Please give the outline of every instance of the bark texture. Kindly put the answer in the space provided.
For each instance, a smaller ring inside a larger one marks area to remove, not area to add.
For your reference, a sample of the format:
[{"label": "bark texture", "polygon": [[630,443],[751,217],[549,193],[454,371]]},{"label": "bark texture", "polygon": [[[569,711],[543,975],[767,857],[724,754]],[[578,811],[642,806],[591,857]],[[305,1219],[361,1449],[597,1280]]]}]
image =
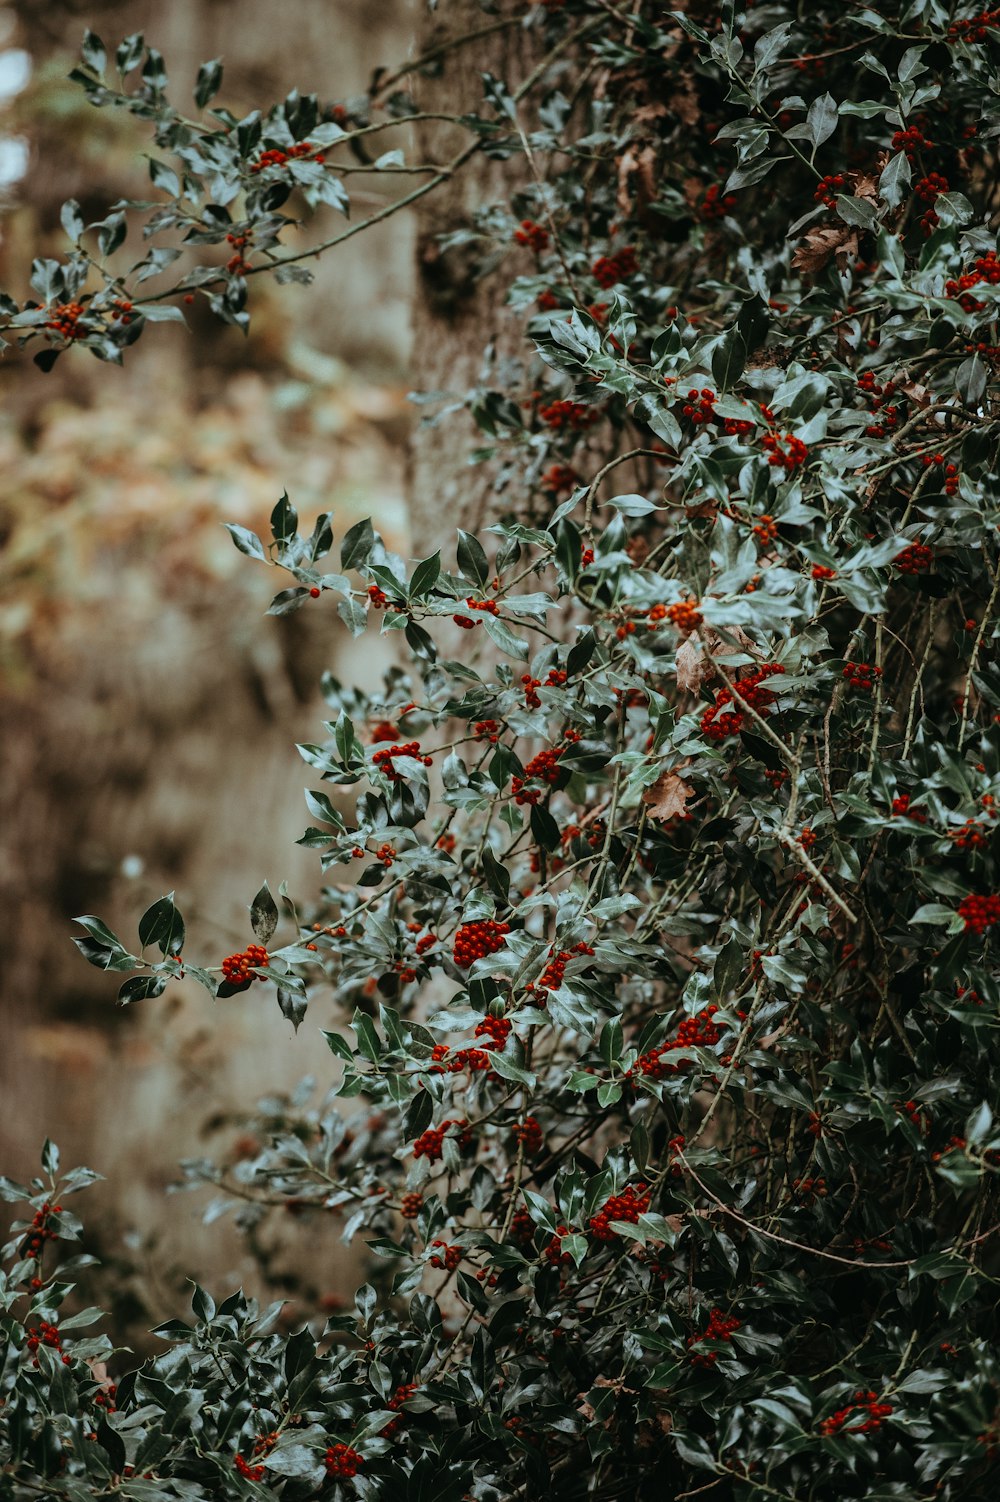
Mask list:
[{"label": "bark texture", "polygon": [[[421,203],[416,242],[416,285],[412,326],[414,383],[421,392],[447,391],[460,396],[483,380],[489,383],[498,362],[513,360],[521,340],[521,327],[503,306],[511,268],[506,264],[485,271],[476,243],[442,251],[438,238],[470,224],[477,207],[507,198],[510,184],[524,180],[525,160],[517,153],[508,162],[477,155]],[[429,18],[420,45],[423,55],[463,37],[463,45],[447,49],[431,66],[416,75],[410,86],[419,110],[457,114],[482,111],[484,72],[515,86],[539,60],[534,34],[519,24],[504,24],[523,12],[508,5],[501,16],[488,14],[475,0],[457,0]],[[420,426],[413,437],[410,485],[411,519],[414,550],[423,555],[442,543],[451,547],[456,526],[472,531],[494,519],[498,504],[489,465],[470,469],[467,455],[481,440],[472,420],[451,415],[442,426]],[[447,123],[429,122],[418,127],[418,159],[443,163],[453,159],[470,140],[468,132]]]}]

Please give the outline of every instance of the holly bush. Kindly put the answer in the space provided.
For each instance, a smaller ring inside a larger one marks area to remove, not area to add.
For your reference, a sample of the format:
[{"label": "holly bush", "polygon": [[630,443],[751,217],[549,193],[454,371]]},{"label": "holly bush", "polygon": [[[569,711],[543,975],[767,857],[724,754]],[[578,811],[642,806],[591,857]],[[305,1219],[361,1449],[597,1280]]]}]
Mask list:
[{"label": "holly bush", "polygon": [[4,300],[4,321],[45,367],[76,344],[107,360],[195,299],[244,328],[255,276],[306,281],[304,262],[366,223],[313,234],[308,208],[345,213],[351,172],[418,177],[373,216],[381,219],[485,158],[501,162],[510,191],[444,236],[504,298],[520,350],[429,420],[476,419],[495,520],[414,562],[393,555],[367,520],[340,534],[327,514],[305,529],[283,495],[264,538],[233,524],[236,547],[286,576],[270,610],[332,609],[350,634],[393,633],[398,662],[379,688],[323,680],[331,718],[301,754],[311,773],[306,834],[324,875],[314,895],[258,891],[243,952],[192,956],[172,895],[141,916],[136,944],[84,916],[83,957],[122,978],[120,1001],[150,1004],[178,979],[312,1025],[333,1095],[272,1106],[236,1166],[186,1165],[248,1228],[285,1209],[309,1222],[334,1211],[372,1255],[354,1310],[283,1332],[279,1308],[195,1290],[192,1321],[160,1327],[166,1351],[135,1371],[104,1341],[75,1336],[96,1311],[59,1319],[75,1267],[52,1258],[79,1226],[59,1205],[88,1175],[61,1180],[52,1147],[17,1224],[5,1280],[1,1496],[510,1498],[973,1499],[995,1495],[1000,1428],[997,1299],[998,818],[1000,427],[997,236],[1000,12],[962,4],[616,6],[608,0],[549,0],[536,7],[484,5],[486,31],[523,30],[523,77],[483,76],[483,105],[455,121],[468,140],[446,163],[371,154],[379,133],[422,118],[410,78],[462,59],[459,34],[349,106],[296,96],[241,120],[213,105],[221,65],[201,68],[193,119],[170,104],[163,59],[132,36],[109,64],[92,35],[75,76],[94,102],[150,122],[154,202],[120,202],[95,226],[67,204],[68,256],[36,264],[32,301]]}]

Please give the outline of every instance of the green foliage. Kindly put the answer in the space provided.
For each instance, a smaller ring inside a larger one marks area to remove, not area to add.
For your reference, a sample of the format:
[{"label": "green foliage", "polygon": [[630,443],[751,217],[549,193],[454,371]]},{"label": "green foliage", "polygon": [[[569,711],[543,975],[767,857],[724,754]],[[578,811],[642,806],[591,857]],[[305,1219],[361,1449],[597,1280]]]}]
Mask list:
[{"label": "green foliage", "polygon": [[[271,988],[294,1026],[321,1016],[337,1097],[363,1097],[368,1124],[349,1134],[333,1101],[260,1119],[260,1152],[234,1170],[187,1165],[249,1229],[278,1201],[304,1216],[346,1211],[345,1239],[364,1236],[374,1267],[354,1314],[279,1336],[239,1294],[218,1307],[198,1289],[195,1327],[161,1329],[171,1351],[127,1378],[88,1449],[83,1355],[33,1368],[23,1329],[56,1310],[64,1271],[9,1270],[3,1495],[142,1496],[317,1495],[574,1499],[712,1493],[721,1500],[988,1498],[997,1471],[998,841],[1000,677],[991,659],[1000,593],[995,201],[998,79],[993,18],[923,0],[903,7],[692,6],[676,14],[549,0],[525,20],[549,60],[522,85],[488,77],[466,157],[528,157],[520,189],[451,237],[511,266],[509,305],[526,318],[524,359],[497,386],[464,394],[497,477],[497,522],[413,563],[392,554],[367,520],[338,538],[326,514],[304,538],[287,495],[274,507],[270,541],[232,525],[236,548],[291,577],[270,610],[329,607],[355,637],[377,626],[409,661],[375,690],[327,680],[324,738],[298,749],[319,783],[305,794],[325,885],[310,899],[258,892],[246,951],[193,964],[172,897],[139,920],[139,955],[91,916],[78,943],[90,963],[126,974],[121,1001],[153,997],[182,975],[251,1007]],[[314,156],[393,122],[362,123],[295,96],[266,116],[185,121],[168,105],[161,59],[130,39],[113,85],[93,38],[78,77],[93,99],[150,118],[164,160],[151,171],[165,204],[114,208],[92,253],[71,206],[65,224],[78,249],[35,272],[40,306],[6,313],[21,335],[110,357],[193,288],[225,320],[246,326],[249,278],[312,254],[279,255],[291,194],[343,206],[334,163]],[[194,251],[236,236],[235,266],[208,259],[113,328],[108,299],[138,289],[163,246],[133,270],[110,270],[127,221],[147,212],[149,238],[181,227]],[[210,63],[198,75],[201,105],[222,82]],[[339,541],[339,574],[320,568]]]}]

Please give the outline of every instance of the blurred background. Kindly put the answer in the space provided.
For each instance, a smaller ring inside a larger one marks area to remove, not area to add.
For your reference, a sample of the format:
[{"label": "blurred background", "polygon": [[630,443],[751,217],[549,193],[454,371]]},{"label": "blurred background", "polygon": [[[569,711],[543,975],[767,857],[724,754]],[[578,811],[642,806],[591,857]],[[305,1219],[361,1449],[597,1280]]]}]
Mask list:
[{"label": "blurred background", "polygon": [[[307,895],[318,887],[318,861],[293,843],[309,822],[301,792],[309,777],[293,743],[321,738],[320,672],[371,679],[379,670],[377,643],[352,644],[329,609],[306,610],[284,621],[262,615],[277,584],[232,547],[222,520],[259,529],[285,487],[309,527],[318,509],[333,509],[340,530],[369,513],[394,547],[407,548],[404,499],[414,225],[398,215],[317,265],[315,286],[257,288],[250,337],[216,323],[156,326],[127,356],[123,370],[71,353],[48,376],[13,351],[0,364],[0,712],[2,716],[0,882],[3,909],[0,1173],[30,1178],[46,1133],[61,1144],[65,1164],[87,1163],[108,1180],[82,1204],[96,1252],[115,1266],[139,1332],[186,1301],[184,1278],[194,1273],[217,1290],[260,1281],[244,1244],[226,1222],[203,1226],[195,1197],[163,1195],[181,1160],[221,1147],[211,1125],[312,1073],[324,1089],[335,1076],[316,1029],[330,1020],[313,1009],[297,1037],[264,991],[213,1004],[197,986],[123,1011],[114,1004],[115,980],[85,965],[71,942],[74,915],[97,912],[129,941],[144,907],[170,889],[188,920],[187,952],[211,964],[250,941],[246,904],[264,879]],[[222,56],[226,75],[219,101],[239,113],[281,98],[293,86],[331,103],[364,94],[373,67],[411,53],[414,0],[282,0],[279,26],[273,0],[26,0],[0,10],[0,286],[23,298],[33,256],[61,254],[60,203],[78,197],[86,218],[100,217],[118,196],[146,194],[145,138],[132,119],[91,108],[67,77],[87,26],[110,45],[138,30],[166,56],[173,98],[188,99],[199,61]],[[334,1297],[353,1274],[334,1232],[323,1247],[311,1233],[311,1284]],[[292,1238],[272,1252],[294,1283],[297,1252]],[[382,200],[360,191],[355,202],[366,213]]]}]

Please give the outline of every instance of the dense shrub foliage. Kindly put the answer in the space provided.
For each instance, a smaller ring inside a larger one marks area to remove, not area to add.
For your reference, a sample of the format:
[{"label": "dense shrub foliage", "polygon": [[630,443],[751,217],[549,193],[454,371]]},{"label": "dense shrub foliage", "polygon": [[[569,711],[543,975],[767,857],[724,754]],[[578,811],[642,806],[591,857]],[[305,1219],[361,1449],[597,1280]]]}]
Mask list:
[{"label": "dense shrub foliage", "polygon": [[[84,917],[84,957],[123,978],[121,1001],[151,1004],[178,977],[314,1026],[339,1098],[360,1096],[368,1108],[347,1122],[334,1101],[274,1108],[236,1168],[189,1164],[189,1177],[234,1193],[245,1225],[284,1205],[303,1218],[338,1212],[373,1255],[355,1310],[288,1335],[244,1296],[194,1295],[194,1323],[165,1325],[166,1355],[107,1384],[128,1363],[59,1315],[74,1272],[54,1254],[78,1233],[49,1148],[6,1271],[2,1496],[511,1498],[964,1499],[994,1496],[1000,1435],[997,1335],[997,974],[1000,673],[991,658],[1000,592],[996,236],[1000,13],[962,4],[686,6],[548,0],[509,17],[532,33],[536,64],[519,80],[489,76],[460,158],[432,166],[366,148],[415,105],[402,91],[368,112],[297,97],[240,121],[217,107],[188,120],[169,103],[162,60],[132,37],[111,69],[91,36],[77,78],[96,104],[132,110],[155,129],[154,204],[121,204],[90,228],[68,204],[69,257],[37,265],[32,304],[5,303],[8,324],[50,363],[74,343],[112,360],[153,321],[200,297],[223,319],[245,325],[255,275],[303,280],[305,259],[355,226],[303,247],[302,200],[346,208],[345,171],[423,169],[404,203],[483,155],[509,159],[516,191],[449,237],[506,279],[525,342],[501,379],[456,398],[476,417],[496,480],[495,524],[414,563],[392,555],[367,521],[340,536],[326,515],[305,536],[287,496],[275,506],[268,540],[233,525],[240,550],[287,576],[271,610],[329,609],[351,633],[394,632],[401,662],[379,690],[325,680],[331,720],[303,753],[321,885],[316,895],[258,892],[242,953],[191,955],[172,897],[141,917],[137,944]],[[142,221],[147,252],[126,268],[129,226]],[[197,85],[203,112],[221,79],[209,63]]]}]

